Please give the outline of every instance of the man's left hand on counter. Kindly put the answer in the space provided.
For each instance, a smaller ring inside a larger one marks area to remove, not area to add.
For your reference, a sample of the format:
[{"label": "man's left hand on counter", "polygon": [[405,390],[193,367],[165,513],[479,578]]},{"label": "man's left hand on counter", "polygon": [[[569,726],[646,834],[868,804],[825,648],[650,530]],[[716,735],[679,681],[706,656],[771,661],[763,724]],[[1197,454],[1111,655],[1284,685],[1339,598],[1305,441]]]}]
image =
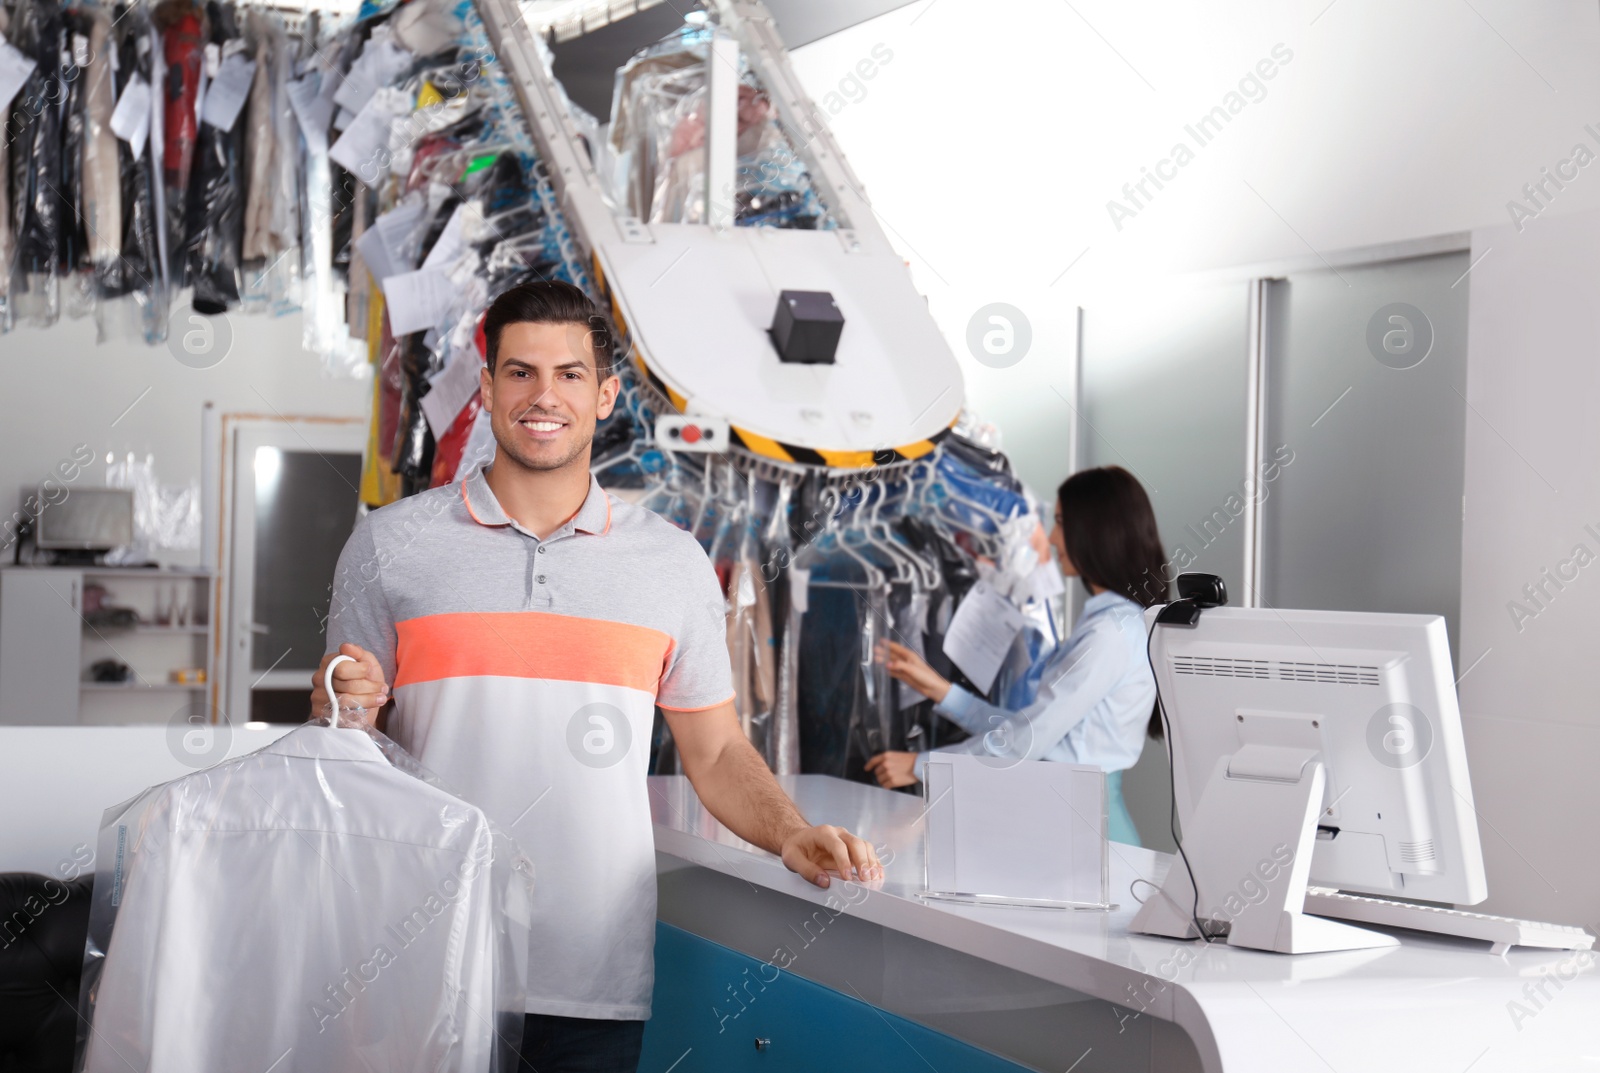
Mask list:
[{"label": "man's left hand on counter", "polygon": [[798,829],[784,840],[781,852],[783,863],[790,869],[817,886],[825,888],[831,883],[830,872],[835,872],[844,880],[854,879],[864,882],[883,878],[883,868],[873,847],[863,839],[842,828],[830,825],[819,825]]},{"label": "man's left hand on counter", "polygon": [[883,868],[871,844],[844,829],[830,825],[810,825],[780,787],[769,768],[744,733],[732,700],[697,712],[662,709],[685,771],[702,803],[730,831],[753,844],[778,854],[786,866],[818,887],[829,887],[831,871],[843,879],[865,881],[883,879]]}]

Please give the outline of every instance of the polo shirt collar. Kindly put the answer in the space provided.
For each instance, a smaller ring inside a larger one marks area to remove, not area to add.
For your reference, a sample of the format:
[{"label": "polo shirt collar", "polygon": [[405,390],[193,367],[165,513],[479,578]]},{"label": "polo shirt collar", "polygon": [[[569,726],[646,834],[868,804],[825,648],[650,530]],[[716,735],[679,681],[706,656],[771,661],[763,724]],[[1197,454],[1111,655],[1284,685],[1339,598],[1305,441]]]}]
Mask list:
[{"label": "polo shirt collar", "polygon": [[[462,482],[462,496],[470,516],[482,526],[509,526],[513,520],[504,512],[487,481],[486,476],[489,465],[485,464]],[[591,473],[589,490],[582,505],[570,523],[572,529],[602,536],[609,530],[611,513],[608,496],[599,485],[597,480]]]}]

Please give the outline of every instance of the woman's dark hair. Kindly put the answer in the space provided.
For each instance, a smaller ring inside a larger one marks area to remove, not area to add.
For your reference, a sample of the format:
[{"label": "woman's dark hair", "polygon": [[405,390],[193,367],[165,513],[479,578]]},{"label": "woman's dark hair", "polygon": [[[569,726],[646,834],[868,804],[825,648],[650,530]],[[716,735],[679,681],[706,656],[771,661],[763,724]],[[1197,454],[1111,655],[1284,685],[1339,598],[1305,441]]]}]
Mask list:
[{"label": "woman's dark hair", "polygon": [[603,379],[610,374],[612,362],[612,338],[606,318],[580,287],[561,281],[535,281],[511,287],[496,298],[488,308],[484,322],[487,368],[492,376],[495,371],[501,335],[506,326],[517,323],[574,324],[590,329],[586,339],[592,354],[598,376]]},{"label": "woman's dark hair", "polygon": [[[1083,583],[1117,593],[1146,608],[1168,602],[1169,572],[1150,499],[1137,479],[1122,467],[1110,466],[1081,471],[1069,477],[1058,489],[1057,498],[1066,553]],[[1148,726],[1149,735],[1159,739],[1162,735],[1159,711],[1153,711]]]}]

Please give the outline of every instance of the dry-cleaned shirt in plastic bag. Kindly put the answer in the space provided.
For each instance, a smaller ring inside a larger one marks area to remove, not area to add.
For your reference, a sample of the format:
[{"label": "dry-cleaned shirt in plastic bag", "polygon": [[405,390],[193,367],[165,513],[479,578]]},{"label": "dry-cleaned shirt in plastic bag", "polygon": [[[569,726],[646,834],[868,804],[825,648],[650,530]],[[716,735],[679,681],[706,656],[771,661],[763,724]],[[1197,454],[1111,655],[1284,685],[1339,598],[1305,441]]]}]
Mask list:
[{"label": "dry-cleaned shirt in plastic bag", "polygon": [[500,1047],[519,1036],[525,976],[527,865],[478,808],[390,763],[375,737],[402,763],[409,759],[390,742],[362,731],[307,725],[256,752],[149,790],[128,805],[110,809],[102,834],[83,992],[92,1020],[82,1066],[93,1073],[153,1070],[259,1073],[269,1068],[305,1070],[476,1071],[514,1068]]}]

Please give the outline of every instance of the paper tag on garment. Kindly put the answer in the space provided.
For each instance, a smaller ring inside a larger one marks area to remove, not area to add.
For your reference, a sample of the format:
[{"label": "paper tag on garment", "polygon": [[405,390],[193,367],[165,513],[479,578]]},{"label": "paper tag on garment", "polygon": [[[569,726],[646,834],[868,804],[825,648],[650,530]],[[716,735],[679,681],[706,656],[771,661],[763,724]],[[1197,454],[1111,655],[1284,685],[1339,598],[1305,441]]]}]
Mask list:
[{"label": "paper tag on garment", "polygon": [[1064,582],[1060,572],[1051,560],[1039,564],[1032,572],[1030,579],[1034,596],[1047,602],[1060,596],[1066,591]]},{"label": "paper tag on garment", "polygon": [[215,78],[220,68],[221,60],[221,49],[219,44],[213,42],[205,45],[203,52],[203,70],[206,78]]},{"label": "paper tag on garment", "polygon": [[943,642],[944,653],[972,682],[983,694],[988,692],[1016,637],[1025,624],[1025,618],[1015,605],[986,582],[978,581],[961,602],[952,617]]},{"label": "paper tag on garment", "polygon": [[437,326],[448,312],[457,291],[447,275],[436,269],[421,269],[391,276],[382,283],[392,335],[397,338],[403,335]]},{"label": "paper tag on garment", "polygon": [[747,570],[741,570],[737,590],[735,594],[736,607],[741,608],[752,607],[757,603],[758,599],[754,572]]},{"label": "paper tag on garment", "polygon": [[373,95],[329,150],[329,158],[364,183],[374,184],[387,169],[390,124],[398,113],[396,106],[406,97],[402,92],[395,96],[386,90]]},{"label": "paper tag on garment", "polygon": [[808,596],[810,580],[810,569],[800,568],[792,565],[788,567],[790,599],[793,607],[796,612],[803,615],[808,609]]},{"label": "paper tag on garment", "polygon": [[426,221],[426,201],[414,193],[379,216],[355,242],[371,274],[381,283],[392,276],[415,269],[414,244]]},{"label": "paper tag on garment", "polygon": [[202,121],[222,131],[231,131],[247,99],[255,72],[256,62],[243,53],[235,53],[224,62],[208,89],[202,114]]},{"label": "paper tag on garment", "polygon": [[354,113],[359,113],[377,91],[393,82],[411,66],[413,58],[410,52],[388,40],[369,40],[341,82],[333,98],[335,104]]},{"label": "paper tag on garment", "polygon": [[73,34],[72,39],[72,56],[74,65],[81,67],[86,67],[91,63],[90,45],[89,38],[82,34]]},{"label": "paper tag on garment", "polygon": [[128,82],[113,111],[109,124],[114,134],[128,144],[134,161],[138,161],[142,156],[149,134],[151,119],[151,102],[150,87],[141,76],[135,74]]},{"label": "paper tag on garment", "polygon": [[449,267],[459,256],[463,247],[464,224],[476,203],[469,201],[458,204],[424,261],[422,267],[443,269]]},{"label": "paper tag on garment", "polygon": [[441,440],[456,418],[478,390],[481,382],[480,371],[484,366],[474,350],[470,353],[458,351],[444,370],[429,379],[430,389],[420,400],[422,410],[436,441]]},{"label": "paper tag on garment", "polygon": [[35,69],[37,63],[0,38],[0,107],[8,107]]}]

